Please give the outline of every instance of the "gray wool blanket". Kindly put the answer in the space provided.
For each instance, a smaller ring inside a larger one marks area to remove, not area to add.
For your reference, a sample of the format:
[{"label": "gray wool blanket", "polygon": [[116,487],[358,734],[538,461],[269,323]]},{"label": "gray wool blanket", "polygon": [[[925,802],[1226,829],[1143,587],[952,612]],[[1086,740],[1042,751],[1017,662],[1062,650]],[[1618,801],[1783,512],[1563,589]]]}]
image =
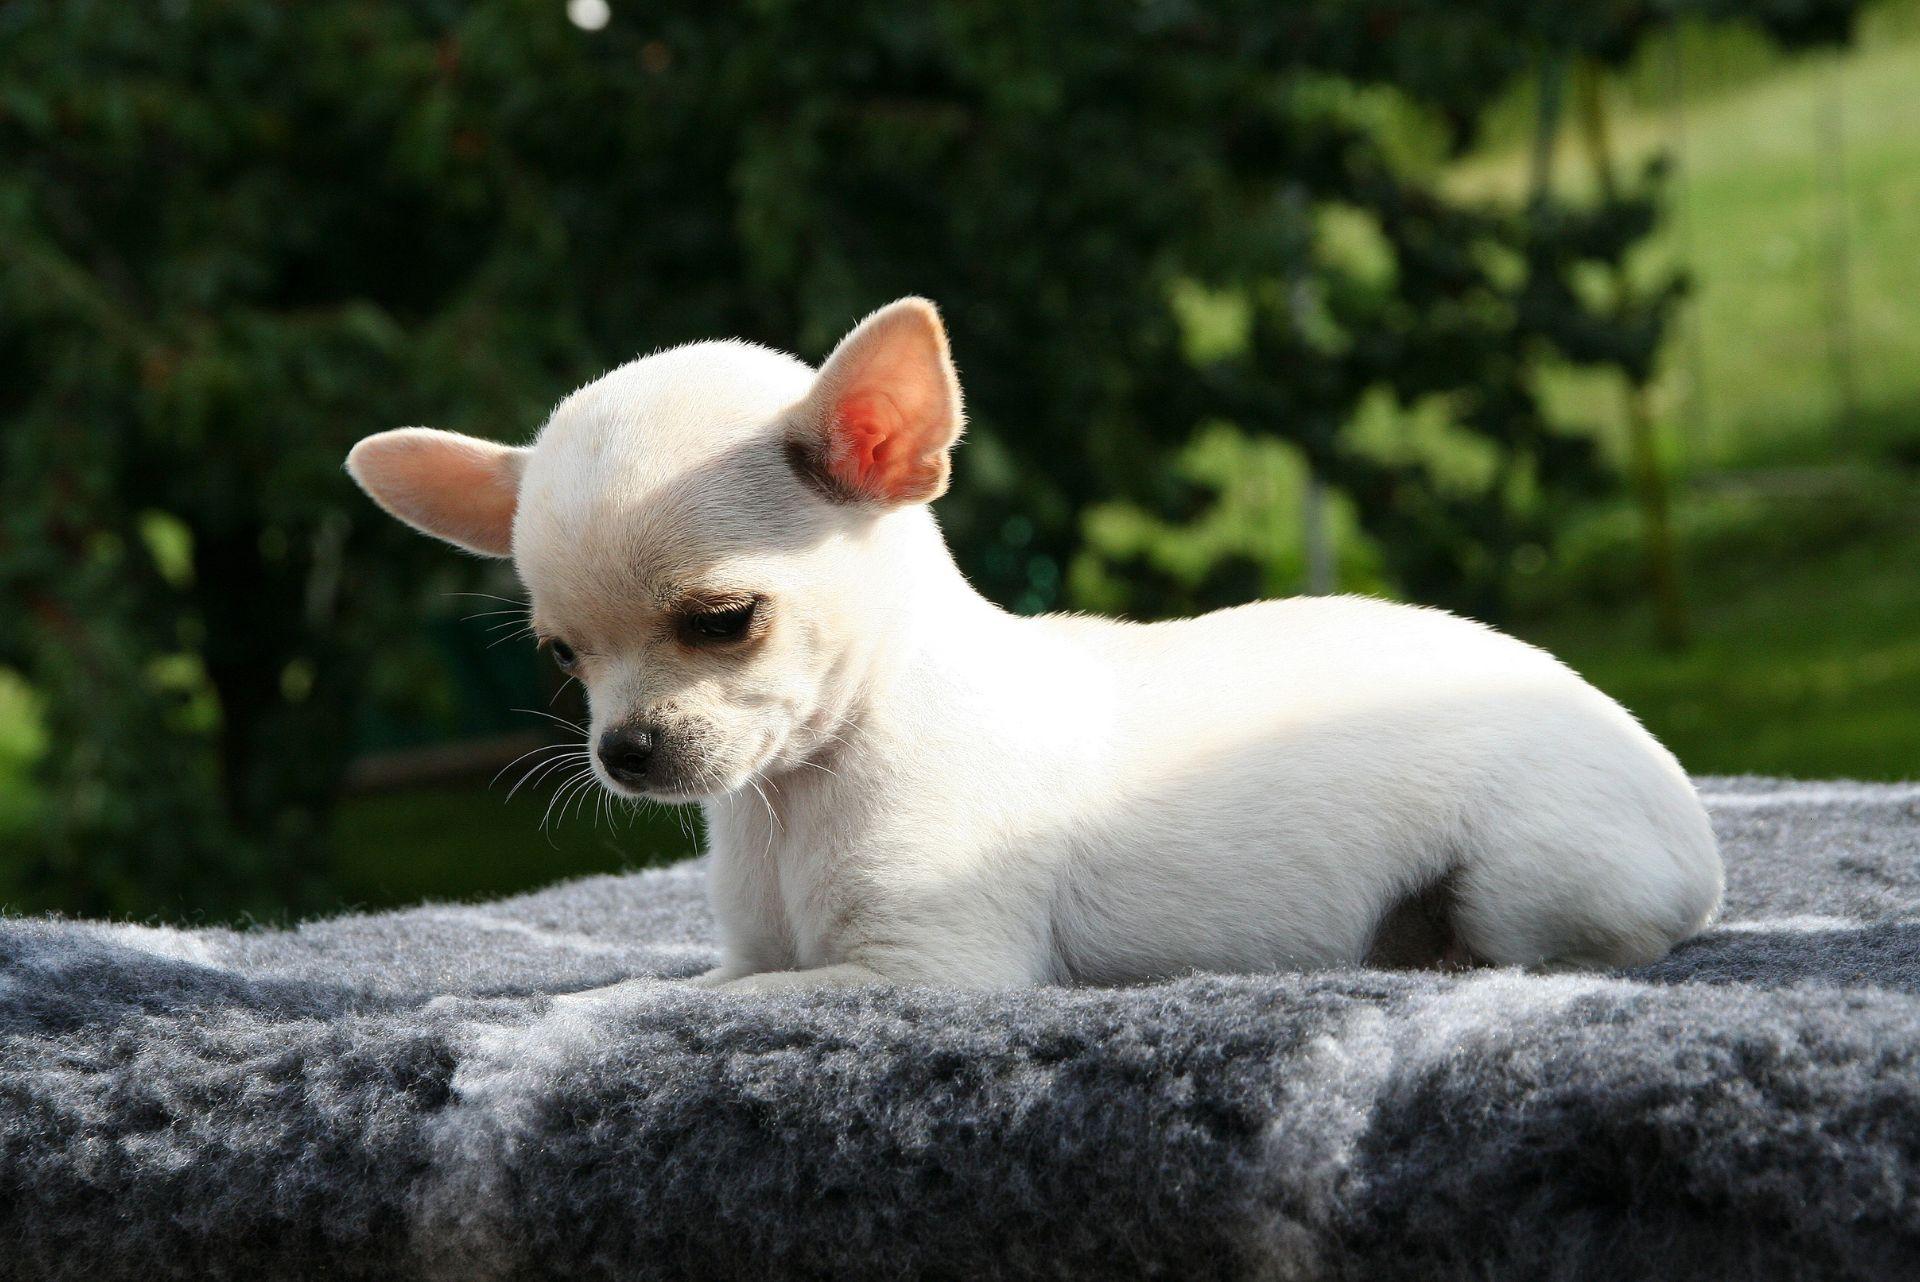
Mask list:
[{"label": "gray wool blanket", "polygon": [[0,919],[0,1278],[754,1278],[1227,1277],[1359,1278],[1920,1277],[1920,787],[1704,780],[1729,867],[1724,921],[1654,967],[1599,977],[1351,971],[1263,977],[1198,976],[1127,990],[1046,990],[990,995],[883,989],[742,998],[676,984],[714,961],[698,865],[582,881],[498,903],[335,918],[284,930],[181,930],[45,919]]}]

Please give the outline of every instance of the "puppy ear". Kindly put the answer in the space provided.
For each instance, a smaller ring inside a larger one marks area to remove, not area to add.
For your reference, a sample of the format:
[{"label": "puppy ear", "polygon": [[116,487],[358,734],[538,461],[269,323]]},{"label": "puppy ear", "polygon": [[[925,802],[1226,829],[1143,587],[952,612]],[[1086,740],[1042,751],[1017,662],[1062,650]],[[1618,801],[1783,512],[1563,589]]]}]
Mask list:
[{"label": "puppy ear", "polygon": [[964,426],[961,393],[944,329],[934,306],[925,299],[909,296],[873,312],[842,341],[821,368],[812,391],[798,409],[790,444],[796,467],[825,494],[839,501],[894,505],[929,502],[946,490],[949,474],[948,452]]},{"label": "puppy ear", "polygon": [[418,530],[483,556],[505,557],[511,554],[511,535],[520,475],[526,451],[463,435],[431,429],[409,428],[383,432],[361,440],[350,452],[345,466],[352,477],[382,509]]}]

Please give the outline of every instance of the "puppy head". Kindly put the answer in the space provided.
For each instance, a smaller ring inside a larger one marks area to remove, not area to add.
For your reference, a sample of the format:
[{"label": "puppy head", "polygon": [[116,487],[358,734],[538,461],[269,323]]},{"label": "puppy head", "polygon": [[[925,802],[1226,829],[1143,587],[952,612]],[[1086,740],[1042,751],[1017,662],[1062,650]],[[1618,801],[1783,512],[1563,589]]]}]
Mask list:
[{"label": "puppy head", "polygon": [[949,450],[962,429],[961,395],[942,326],[930,303],[909,297],[881,309],[852,330],[817,373],[795,358],[739,341],[699,343],[659,353],[619,368],[562,401],[531,447],[513,448],[431,429],[401,429],[366,438],[348,455],[348,471],[380,506],[419,530],[481,555],[511,556],[530,597],[534,630],[559,666],[588,690],[594,769],[606,787],[623,794],[681,801],[741,789],[756,775],[805,762],[833,742],[836,720],[924,555],[932,522],[922,508],[947,487]]}]

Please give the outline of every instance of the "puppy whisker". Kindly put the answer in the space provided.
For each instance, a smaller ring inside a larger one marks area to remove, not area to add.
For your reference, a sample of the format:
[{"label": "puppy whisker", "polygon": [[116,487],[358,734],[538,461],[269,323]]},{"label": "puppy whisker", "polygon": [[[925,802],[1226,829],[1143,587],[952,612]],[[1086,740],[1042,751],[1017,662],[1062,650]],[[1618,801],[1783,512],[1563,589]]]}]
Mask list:
[{"label": "puppy whisker", "polygon": [[589,786],[595,781],[590,767],[582,767],[580,771],[566,779],[555,791],[542,818],[540,826],[543,830],[548,830],[549,820],[553,818],[556,804],[560,805],[560,816],[563,820],[565,813],[565,803],[584,786]]},{"label": "puppy whisker", "polygon": [[765,854],[771,856],[773,841],[777,831],[783,834],[784,828],[773,805],[754,776],[748,775],[746,781],[760,799],[767,812],[769,824]]},{"label": "puppy whisker", "polygon": [[489,781],[488,788],[496,786],[502,776],[506,774],[511,768],[527,758],[539,753],[560,750],[579,746],[559,743],[545,743],[523,752],[502,766]]},{"label": "puppy whisker", "polygon": [[515,708],[513,712],[542,717],[569,730],[582,735],[586,734],[586,727],[553,713],[539,709]]},{"label": "puppy whisker", "polygon": [[795,764],[799,766],[820,770],[837,780],[841,779],[837,772],[822,764],[808,759],[800,759]]},{"label": "puppy whisker", "polygon": [[583,749],[533,765],[510,790],[506,799],[510,801],[517,791],[531,780],[536,785],[557,769],[570,764],[583,764],[590,774],[591,769],[590,760]]},{"label": "puppy whisker", "polygon": [[453,591],[443,594],[449,596],[460,596],[484,599],[502,603],[510,606],[514,606],[524,610],[530,607],[530,602],[523,600],[518,600],[484,592],[464,591]]},{"label": "puppy whisker", "polygon": [[531,624],[525,624],[517,631],[504,635],[490,642],[488,648],[491,649],[505,643],[523,639],[535,635]]}]

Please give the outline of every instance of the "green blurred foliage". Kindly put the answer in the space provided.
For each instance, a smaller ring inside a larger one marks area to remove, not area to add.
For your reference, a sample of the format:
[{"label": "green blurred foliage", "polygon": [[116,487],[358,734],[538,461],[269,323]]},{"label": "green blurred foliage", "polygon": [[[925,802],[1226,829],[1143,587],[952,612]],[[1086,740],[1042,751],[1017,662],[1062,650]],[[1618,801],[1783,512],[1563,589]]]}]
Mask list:
[{"label": "green blurred foliage", "polygon": [[[1480,205],[1441,191],[1438,169],[1494,95],[1552,51],[1621,59],[1664,6],[1402,3],[1047,5],[985,3],[622,7],[604,32],[574,30],[557,0],[104,3],[16,0],[0,9],[0,483],[0,661],[25,673],[42,715],[41,806],[28,874],[37,898],[80,910],[146,911],[188,903],[213,914],[321,901],[323,841],[353,737],[370,708],[417,705],[443,686],[421,623],[479,573],[356,502],[338,465],[364,432],[410,422],[523,440],[564,391],[633,354],[687,339],[734,334],[818,355],[863,311],[908,291],[939,299],[956,336],[973,412],[969,458],[941,515],[982,588],[1021,610],[1059,605],[1070,574],[1135,614],[1198,609],[1269,588],[1251,551],[1227,538],[1188,564],[1160,564],[1115,511],[1184,529],[1248,501],[1208,425],[1230,421],[1273,470],[1309,466],[1345,493],[1340,515],[1371,538],[1366,574],[1417,597],[1497,614],[1515,557],[1538,545],[1564,503],[1608,484],[1583,425],[1549,422],[1532,390],[1539,359],[1644,371],[1658,351],[1671,289],[1622,312],[1580,283],[1629,252],[1655,223],[1653,179],[1603,204]],[[1474,443],[1486,465],[1461,475],[1353,427],[1378,406]],[[1853,6],[1825,0],[1738,5],[1794,39],[1838,37]]]}]

